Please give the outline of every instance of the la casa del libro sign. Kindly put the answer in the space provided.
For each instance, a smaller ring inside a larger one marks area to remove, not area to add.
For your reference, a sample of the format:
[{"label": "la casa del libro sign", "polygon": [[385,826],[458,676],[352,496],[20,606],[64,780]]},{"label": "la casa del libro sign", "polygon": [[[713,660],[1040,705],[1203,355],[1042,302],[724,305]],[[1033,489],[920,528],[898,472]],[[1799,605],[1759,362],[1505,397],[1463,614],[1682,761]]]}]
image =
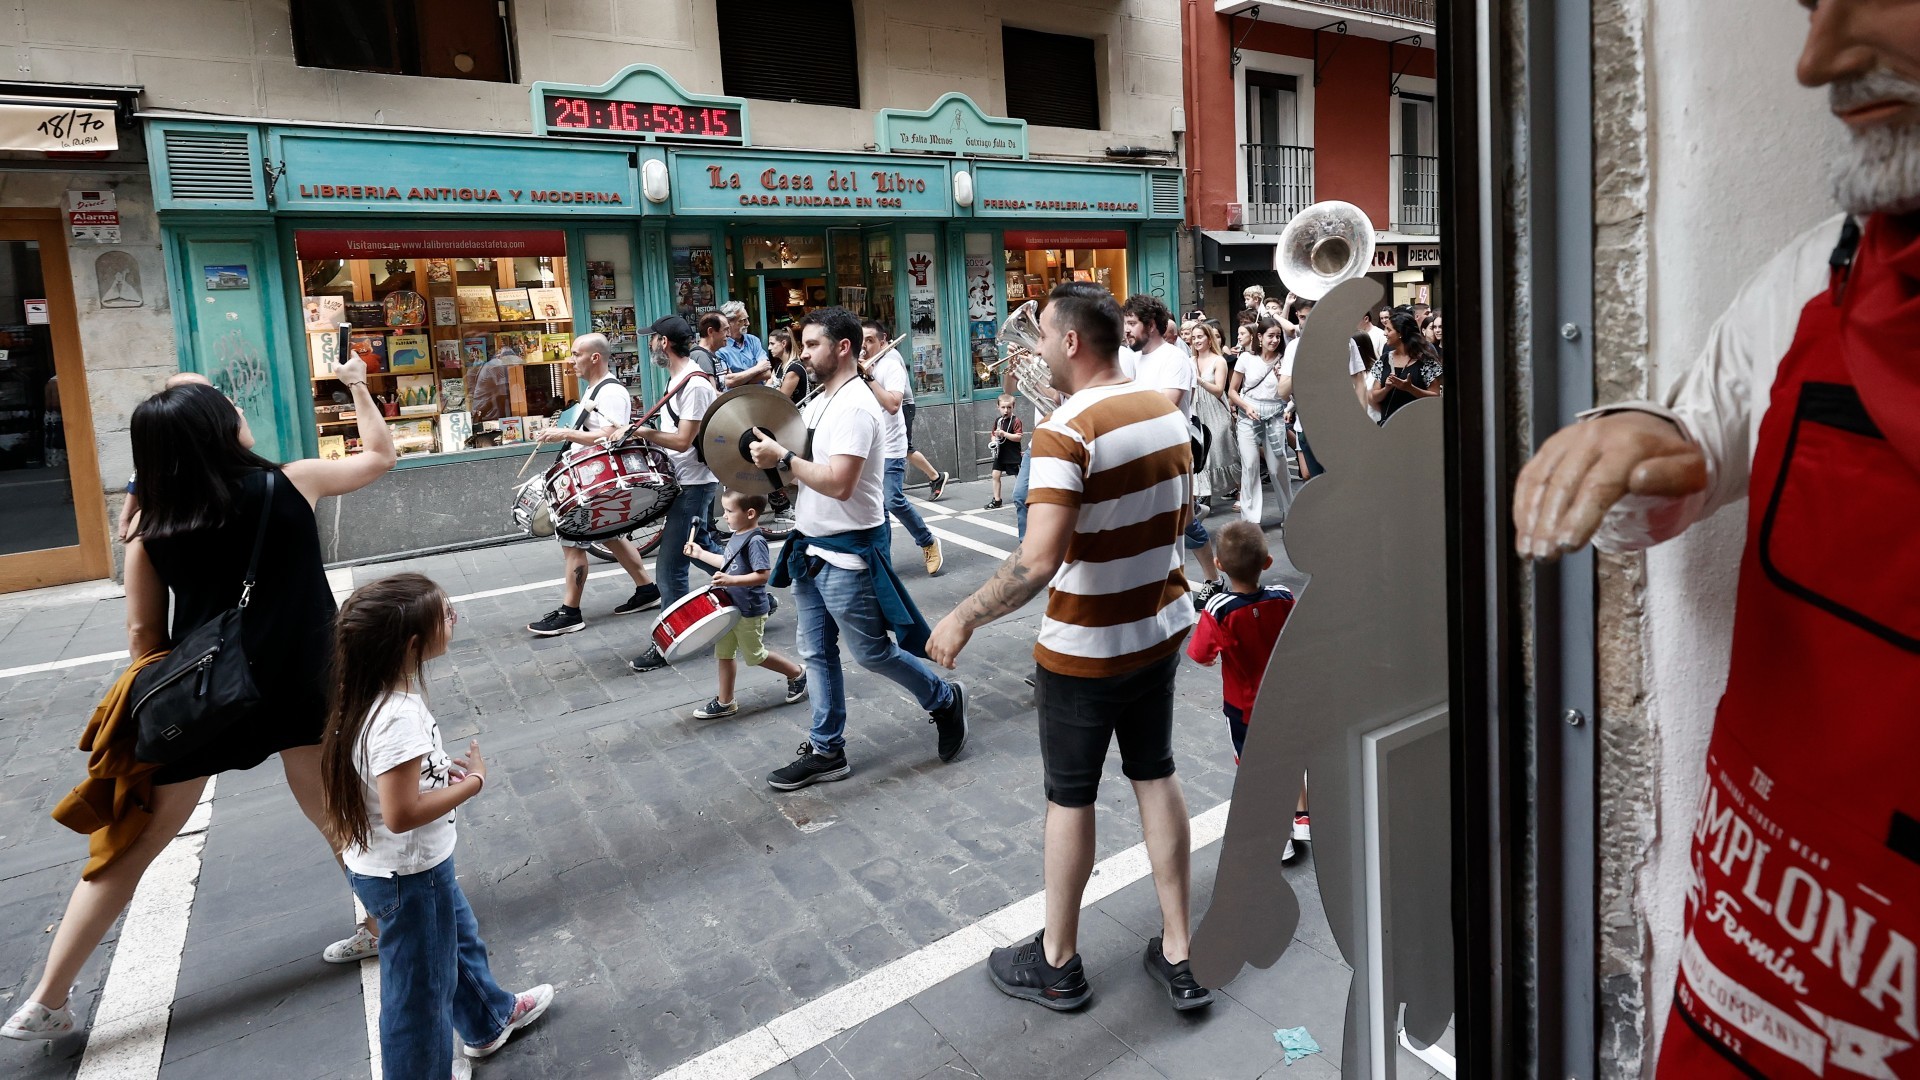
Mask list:
[{"label": "la casa del libro sign", "polygon": [[716,164],[705,167],[708,188],[720,191],[741,191],[738,200],[741,206],[778,206],[812,208],[860,208],[903,209],[906,196],[928,192],[928,178],[889,169],[865,170],[866,187],[862,190],[862,169],[829,167],[823,177],[816,171],[785,171],[774,166],[761,171],[751,184],[743,184],[742,174]]}]

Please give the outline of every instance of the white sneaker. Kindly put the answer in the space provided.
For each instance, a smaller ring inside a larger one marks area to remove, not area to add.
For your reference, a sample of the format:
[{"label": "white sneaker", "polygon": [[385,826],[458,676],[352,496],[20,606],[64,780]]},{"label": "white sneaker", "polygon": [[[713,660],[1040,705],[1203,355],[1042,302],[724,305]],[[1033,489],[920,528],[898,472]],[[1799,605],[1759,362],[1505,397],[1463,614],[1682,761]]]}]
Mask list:
[{"label": "white sneaker", "polygon": [[473,1063],[461,1055],[455,1055],[452,1063],[451,1080],[471,1080],[473,1073]]},{"label": "white sneaker", "polygon": [[1304,842],[1310,842],[1312,838],[1310,828],[1310,814],[1305,811],[1298,811],[1294,817],[1291,834],[1292,839]]},{"label": "white sneaker", "polygon": [[378,956],[379,950],[379,941],[377,936],[362,923],[351,937],[330,944],[323,952],[323,958],[327,963],[347,964]]},{"label": "white sneaker", "polygon": [[1290,837],[1287,841],[1286,845],[1283,851],[1282,862],[1287,863],[1295,859],[1297,852],[1293,839]]},{"label": "white sneaker", "polygon": [[49,1009],[34,1000],[26,1001],[0,1028],[0,1037],[25,1041],[54,1039],[75,1031],[75,1022],[71,1007],[73,994],[70,989],[67,1003],[58,1009]]},{"label": "white sneaker", "polygon": [[482,1046],[462,1045],[462,1052],[467,1058],[478,1059],[487,1057],[499,1050],[513,1033],[530,1025],[539,1019],[553,1002],[554,988],[549,984],[542,984],[516,995],[516,1002],[509,1022],[494,1040]]}]

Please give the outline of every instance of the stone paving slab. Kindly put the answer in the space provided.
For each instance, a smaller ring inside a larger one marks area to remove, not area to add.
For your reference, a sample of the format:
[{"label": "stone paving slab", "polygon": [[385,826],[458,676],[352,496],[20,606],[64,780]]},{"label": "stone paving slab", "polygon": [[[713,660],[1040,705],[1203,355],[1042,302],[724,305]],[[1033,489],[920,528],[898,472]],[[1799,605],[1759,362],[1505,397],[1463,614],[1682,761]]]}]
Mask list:
[{"label": "stone paving slab", "polygon": [[[1042,795],[1030,690],[1025,684],[1040,605],[975,637],[960,671],[974,692],[970,748],[952,765],[936,761],[933,728],[897,688],[848,664],[850,780],[786,795],[765,788],[763,774],[787,761],[806,732],[807,706],[781,706],[775,677],[744,672],[739,717],[697,722],[689,714],[713,692],[710,659],[642,676],[625,669],[652,618],[606,615],[628,590],[620,574],[589,582],[585,632],[538,641],[521,628],[551,606],[558,587],[464,602],[450,655],[432,668],[428,695],[451,748],[477,734],[500,783],[462,810],[458,868],[505,986],[552,980],[561,992],[553,1014],[482,1068],[496,1076],[653,1076],[1039,890]],[[221,777],[162,1070],[168,1079],[247,1076],[365,1076],[368,1053],[357,970],[320,963],[318,949],[350,929],[351,899],[333,864],[273,765]],[[1153,1003],[1138,956],[1159,922],[1149,882],[1135,883],[1087,913],[1082,942],[1101,997],[1081,1015],[1061,1018],[999,996],[976,966],[768,1075],[834,1075],[825,1064],[866,1062],[857,1075],[1059,1075],[1164,1076],[1192,1032],[1132,1018]],[[0,681],[0,1004],[29,988],[75,873],[85,845],[44,816],[79,773],[71,740],[114,672],[105,664]],[[1194,814],[1227,798],[1234,775],[1213,672],[1187,666],[1177,685],[1176,755]],[[352,569],[355,583],[412,568],[471,592],[560,576],[553,546],[525,544]],[[1271,1030],[1308,1004],[1288,1005],[1290,980],[1253,979],[1198,1029],[1235,1045],[1222,1074],[1259,1076],[1273,1050]],[[895,553],[918,603],[935,620],[990,573],[999,559],[949,543],[945,573],[929,581],[901,530]],[[1096,810],[1100,858],[1139,842],[1137,813],[1113,752]],[[1311,889],[1303,890],[1302,988],[1324,998],[1341,970]],[[48,1056],[8,1045],[0,1055],[0,1076],[72,1077],[85,1037],[73,1037]],[[112,954],[104,947],[86,971],[77,1001],[88,1010]],[[1014,538],[952,518],[936,526],[1006,549]],[[118,601],[97,601],[67,624],[113,625]],[[769,624],[774,647],[792,650],[791,602]],[[1196,855],[1196,909],[1203,903],[1215,847]],[[972,508],[986,495],[956,484],[943,508]]]}]

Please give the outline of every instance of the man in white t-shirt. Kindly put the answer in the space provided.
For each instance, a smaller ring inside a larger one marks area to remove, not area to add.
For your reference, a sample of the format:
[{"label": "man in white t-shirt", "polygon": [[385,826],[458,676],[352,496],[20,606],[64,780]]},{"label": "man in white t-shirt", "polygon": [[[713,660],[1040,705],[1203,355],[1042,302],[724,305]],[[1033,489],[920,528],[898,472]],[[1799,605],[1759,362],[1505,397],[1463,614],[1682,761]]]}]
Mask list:
[{"label": "man in white t-shirt", "polygon": [[[1147,294],[1135,294],[1123,305],[1125,339],[1138,355],[1137,368],[1131,379],[1140,385],[1159,390],[1180,410],[1191,429],[1198,378],[1197,366],[1190,354],[1165,336],[1172,317],[1162,300]],[[1194,552],[1203,574],[1203,586],[1194,593],[1194,603],[1201,607],[1223,588],[1201,507],[1197,506],[1185,534],[1185,548]],[[1203,461],[1192,463],[1196,476],[1204,467]]]},{"label": "man in white t-shirt", "polygon": [[762,430],[751,451],[756,467],[785,469],[800,487],[795,503],[795,528],[776,562],[772,586],[791,585],[798,610],[800,655],[807,667],[812,706],[810,739],[793,763],[768,775],[768,784],[778,790],[793,790],[816,783],[843,779],[852,772],[844,751],[847,706],[838,643],[844,640],[857,663],[908,690],[936,727],[938,757],[948,762],[960,753],[967,736],[966,686],[943,678],[924,658],[929,629],[891,566],[884,499],[886,411],[857,369],[862,329],[858,319],[844,308],[832,307],[809,312],[800,325],[802,359],[820,392],[802,413],[810,434],[805,453],[781,445]]},{"label": "man in white t-shirt", "polygon": [[925,568],[930,576],[939,572],[943,562],[942,547],[904,493],[905,473],[910,446],[906,413],[911,407],[911,382],[903,359],[897,350],[888,348],[887,328],[877,320],[868,319],[863,322],[860,376],[870,381],[873,395],[883,410],[882,418],[885,465],[883,482],[887,510],[892,517],[899,520],[922,551]]},{"label": "man in white t-shirt", "polygon": [[[587,388],[575,426],[570,428],[550,427],[539,433],[539,442],[565,442],[573,444],[562,453],[571,456],[627,427],[632,413],[632,396],[624,385],[608,373],[607,362],[611,346],[604,335],[596,333],[576,338],[569,354],[574,373]],[[579,609],[587,576],[589,542],[556,538],[564,553],[565,573],[561,606],[526,627],[536,636],[555,636],[579,631],[587,625]],[[624,537],[613,537],[602,541],[633,581],[636,589],[629,599],[612,610],[616,614],[626,614],[660,606],[662,594],[650,578],[638,552]]]},{"label": "man in white t-shirt", "polygon": [[[682,549],[688,539],[710,550],[717,550],[711,538],[710,508],[718,488],[717,478],[697,455],[695,444],[703,417],[719,394],[713,377],[692,359],[693,336],[684,318],[667,315],[650,326],[650,347],[654,362],[667,371],[666,404],[658,411],[658,427],[637,427],[632,434],[667,451],[679,489],[664,518],[656,566],[660,581],[660,603],[669,607],[689,592],[689,562]],[[652,646],[628,663],[632,670],[643,672],[665,666],[666,660],[657,647]]]}]

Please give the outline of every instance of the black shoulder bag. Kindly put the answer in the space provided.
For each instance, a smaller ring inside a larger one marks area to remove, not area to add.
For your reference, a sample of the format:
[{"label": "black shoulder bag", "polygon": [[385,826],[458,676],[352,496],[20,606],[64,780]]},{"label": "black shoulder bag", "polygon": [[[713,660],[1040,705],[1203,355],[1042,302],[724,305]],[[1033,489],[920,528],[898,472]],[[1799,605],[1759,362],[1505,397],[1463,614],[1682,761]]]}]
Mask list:
[{"label": "black shoulder bag", "polygon": [[272,506],[276,474],[268,470],[262,508],[238,604],[189,633],[161,660],[142,670],[134,679],[132,715],[137,731],[135,753],[140,761],[169,764],[185,759],[206,746],[261,702],[242,639],[243,612],[250,602]]}]

